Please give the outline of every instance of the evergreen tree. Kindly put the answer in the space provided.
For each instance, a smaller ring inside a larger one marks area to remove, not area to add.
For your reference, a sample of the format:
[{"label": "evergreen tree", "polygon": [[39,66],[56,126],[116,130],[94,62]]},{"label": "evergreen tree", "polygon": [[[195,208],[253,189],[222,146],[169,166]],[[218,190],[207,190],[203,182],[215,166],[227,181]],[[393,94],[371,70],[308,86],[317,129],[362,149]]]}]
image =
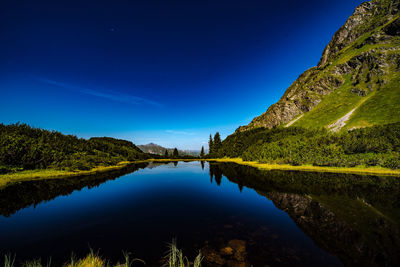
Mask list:
[{"label": "evergreen tree", "polygon": [[213,153],[217,153],[220,148],[222,147],[222,143],[219,132],[215,132],[217,133],[214,136],[213,149]]},{"label": "evergreen tree", "polygon": [[174,159],[175,158],[179,157],[179,154],[177,148],[174,148],[173,155]]},{"label": "evergreen tree", "polygon": [[166,148],[164,156],[167,158],[169,157],[168,150]]},{"label": "evergreen tree", "polygon": [[204,153],[205,155],[204,150],[204,146],[202,146],[200,154],[200,157],[204,157]]},{"label": "evergreen tree", "polygon": [[209,154],[212,154],[213,152],[213,141],[211,133],[209,139],[209,140],[208,144],[209,142]]}]

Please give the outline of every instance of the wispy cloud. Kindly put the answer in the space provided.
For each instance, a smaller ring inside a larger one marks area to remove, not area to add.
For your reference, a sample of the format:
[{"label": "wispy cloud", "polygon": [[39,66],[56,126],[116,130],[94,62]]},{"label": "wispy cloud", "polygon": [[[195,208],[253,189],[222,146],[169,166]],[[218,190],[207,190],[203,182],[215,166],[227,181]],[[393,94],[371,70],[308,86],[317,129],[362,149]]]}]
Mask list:
[{"label": "wispy cloud", "polygon": [[167,133],[179,135],[195,135],[195,133],[193,132],[182,131],[170,130],[166,130],[165,132]]},{"label": "wispy cloud", "polygon": [[155,101],[132,95],[119,93],[120,92],[106,91],[101,91],[95,90],[88,88],[80,87],[60,82],[48,79],[34,77],[34,79],[40,82],[71,90],[77,91],[81,93],[98,97],[114,101],[119,102],[138,105],[145,104],[156,106],[162,106],[161,104]]}]

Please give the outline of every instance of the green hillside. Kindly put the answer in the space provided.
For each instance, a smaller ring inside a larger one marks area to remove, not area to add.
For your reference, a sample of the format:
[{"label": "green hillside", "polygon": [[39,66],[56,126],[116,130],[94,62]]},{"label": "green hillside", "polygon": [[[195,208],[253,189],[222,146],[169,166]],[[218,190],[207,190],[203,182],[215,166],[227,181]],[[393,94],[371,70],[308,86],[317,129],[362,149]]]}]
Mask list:
[{"label": "green hillside", "polygon": [[87,140],[71,135],[65,135],[59,132],[40,129],[31,127],[25,124],[16,124],[8,125],[0,124],[0,173],[5,173],[15,171],[38,169],[45,169],[49,168],[67,170],[88,170],[95,167],[114,165],[122,161],[130,161],[149,158],[149,156],[143,152],[131,142],[107,137],[98,137]]},{"label": "green hillside", "polygon": [[[318,75],[328,75],[344,64],[350,64],[354,62],[361,64],[355,72],[336,76],[344,81],[343,85],[338,88],[328,95],[324,97],[318,105],[313,109],[305,114],[292,125],[310,128],[317,128],[324,127],[328,128],[338,120],[350,112],[355,109],[346,121],[342,129],[349,129],[396,122],[400,121],[400,36],[392,36],[389,41],[372,44],[365,44],[367,39],[374,35],[378,35],[384,27],[380,27],[363,35],[348,47],[344,49],[341,55]],[[398,23],[398,17],[385,25],[386,26],[394,23]],[[366,61],[357,62],[357,60],[365,60],[367,57]],[[378,63],[386,63],[381,66]]]},{"label": "green hillside", "polygon": [[395,169],[400,169],[400,17],[400,0],[373,0],[361,4],[335,34],[325,49],[318,65],[304,72],[286,91],[278,102],[270,106],[266,112],[255,118],[246,126],[239,127],[235,133],[229,136],[223,141],[221,149],[214,153],[216,157],[239,157],[246,161],[257,161],[262,163],[343,167],[361,166],[362,167],[377,166]]},{"label": "green hillside", "polygon": [[239,127],[238,131],[245,131],[260,127],[272,128],[282,125],[287,127],[297,126],[315,129],[324,128],[334,131],[339,131],[381,124],[400,122],[400,0],[373,0],[359,5],[346,22],[335,34],[323,52],[321,59],[318,65],[304,72],[286,91],[278,102],[270,106],[266,112],[255,118],[246,126]]},{"label": "green hillside", "polygon": [[241,132],[237,132],[227,137],[222,143],[222,147],[212,156],[219,157],[241,158],[246,161],[257,161],[262,163],[277,164],[306,165],[334,167],[353,167],[357,166],[362,167],[379,166],[392,169],[400,169],[400,123],[395,123],[391,124],[379,125],[370,127],[332,133],[324,129],[309,129],[301,127],[277,127],[272,129],[264,128],[258,128]]}]

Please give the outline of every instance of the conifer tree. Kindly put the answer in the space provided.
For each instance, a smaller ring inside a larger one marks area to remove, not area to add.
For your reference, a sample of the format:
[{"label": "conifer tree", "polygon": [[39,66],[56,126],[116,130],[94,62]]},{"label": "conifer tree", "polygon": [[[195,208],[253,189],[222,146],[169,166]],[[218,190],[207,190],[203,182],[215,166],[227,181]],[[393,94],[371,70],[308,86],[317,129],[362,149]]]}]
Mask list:
[{"label": "conifer tree", "polygon": [[213,152],[213,141],[211,133],[209,139],[208,145],[209,143],[209,154],[212,154]]},{"label": "conifer tree", "polygon": [[202,146],[200,154],[200,157],[204,157],[204,153],[205,155],[204,150],[204,146]]},{"label": "conifer tree", "polygon": [[217,153],[220,148],[222,147],[222,143],[219,132],[216,132],[215,136],[214,134],[213,149],[213,153]]},{"label": "conifer tree", "polygon": [[175,158],[179,157],[179,154],[177,148],[174,148],[173,155],[174,159]]},{"label": "conifer tree", "polygon": [[166,148],[164,156],[167,158],[169,157],[168,150]]}]

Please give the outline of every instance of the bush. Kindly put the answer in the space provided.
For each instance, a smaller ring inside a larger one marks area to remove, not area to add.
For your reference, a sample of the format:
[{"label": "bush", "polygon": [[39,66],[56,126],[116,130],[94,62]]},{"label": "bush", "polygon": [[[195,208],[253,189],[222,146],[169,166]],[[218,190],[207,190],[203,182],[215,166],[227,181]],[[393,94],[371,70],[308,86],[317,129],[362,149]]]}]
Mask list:
[{"label": "bush", "polygon": [[75,170],[87,170],[99,165],[111,165],[116,164],[121,161],[132,161],[138,159],[144,159],[149,157],[131,142],[107,137],[97,138],[92,138],[87,140],[70,135],[64,135],[58,132],[45,130],[31,127],[25,124],[16,124],[8,125],[0,124],[0,165],[8,166],[13,169],[42,169],[51,167],[53,168]]},{"label": "bush", "polygon": [[383,161],[383,166],[387,168],[394,169],[400,169],[400,159],[399,155],[393,155],[385,159],[384,163]]},{"label": "bush", "polygon": [[360,129],[356,129],[348,132],[338,133],[330,133],[325,130],[310,130],[294,127],[269,129],[261,128],[244,132],[237,132],[225,139],[222,144],[222,148],[217,153],[222,157],[241,157],[247,161],[257,161],[267,163],[277,162],[278,163],[286,163],[294,165],[311,164],[317,166],[353,167],[358,165],[375,166],[382,166],[395,169],[398,168],[400,145],[400,123],[383,125]]}]

